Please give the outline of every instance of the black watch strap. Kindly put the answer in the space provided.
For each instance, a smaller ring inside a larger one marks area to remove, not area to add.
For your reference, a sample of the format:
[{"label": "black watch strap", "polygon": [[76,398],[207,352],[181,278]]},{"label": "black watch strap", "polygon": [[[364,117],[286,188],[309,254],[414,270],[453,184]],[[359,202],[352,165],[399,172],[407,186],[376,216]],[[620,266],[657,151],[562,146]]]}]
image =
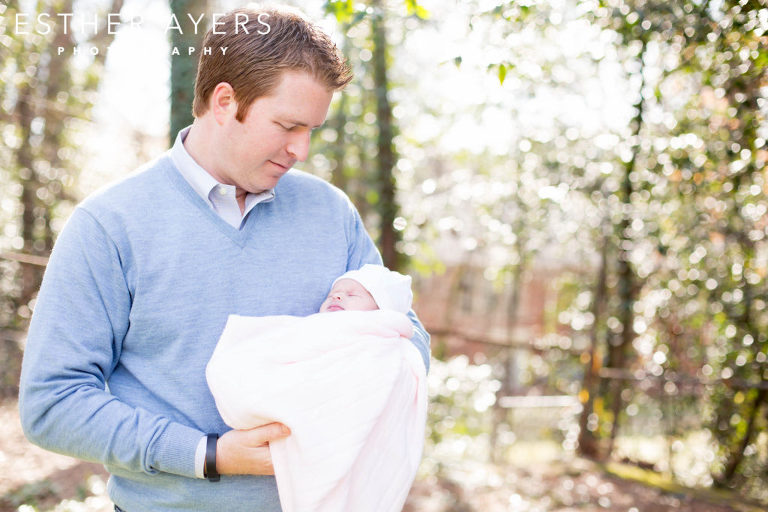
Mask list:
[{"label": "black watch strap", "polygon": [[217,482],[220,480],[220,476],[216,469],[216,449],[218,438],[218,434],[212,433],[207,435],[205,458],[204,473],[205,478],[212,482]]}]

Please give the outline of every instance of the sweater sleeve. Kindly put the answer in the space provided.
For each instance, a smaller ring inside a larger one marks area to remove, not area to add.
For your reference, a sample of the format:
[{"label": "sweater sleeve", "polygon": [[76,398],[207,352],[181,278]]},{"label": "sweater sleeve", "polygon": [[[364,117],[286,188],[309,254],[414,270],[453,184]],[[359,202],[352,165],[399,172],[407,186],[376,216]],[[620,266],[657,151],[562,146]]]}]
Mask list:
[{"label": "sweater sleeve", "polygon": [[[347,270],[359,269],[365,264],[371,264],[382,265],[382,259],[375,245],[366,230],[359,214],[350,200],[349,204],[351,211],[348,226],[349,246]],[[422,356],[427,372],[430,366],[430,338],[414,311],[410,309],[408,316],[414,327],[414,336],[410,339]]]},{"label": "sweater sleeve", "polygon": [[160,414],[126,404],[108,391],[108,381],[120,358],[122,341],[128,329],[131,306],[131,295],[124,271],[129,254],[121,254],[116,245],[103,228],[86,210],[78,207],[60,234],[47,267],[31,321],[23,361],[19,401],[22,426],[29,440],[46,449],[129,471],[152,474],[159,471],[194,477],[194,456],[197,443],[204,434],[197,429],[174,422]]},{"label": "sweater sleeve", "polygon": [[427,372],[429,372],[430,364],[430,336],[425,329],[413,310],[410,310],[407,315],[414,327],[414,334],[410,340],[419,351],[422,357]]}]

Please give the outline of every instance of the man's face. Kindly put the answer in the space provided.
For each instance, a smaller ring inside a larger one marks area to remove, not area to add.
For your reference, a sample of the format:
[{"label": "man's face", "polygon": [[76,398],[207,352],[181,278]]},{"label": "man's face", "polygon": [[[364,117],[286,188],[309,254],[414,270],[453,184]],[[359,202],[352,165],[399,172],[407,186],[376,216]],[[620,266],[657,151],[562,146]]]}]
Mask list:
[{"label": "man's face", "polygon": [[371,294],[358,282],[352,279],[340,279],[334,285],[320,308],[321,313],[346,310],[353,311],[369,311],[379,309]]},{"label": "man's face", "polygon": [[308,155],[311,130],[322,124],[325,120],[333,93],[307,73],[299,71],[286,71],[275,89],[270,95],[258,98],[251,104],[243,121],[237,121],[233,114],[224,120],[218,149],[219,161],[216,165],[216,178],[223,183],[232,185],[251,193],[258,193],[274,187],[282,176],[298,161],[304,161]]}]

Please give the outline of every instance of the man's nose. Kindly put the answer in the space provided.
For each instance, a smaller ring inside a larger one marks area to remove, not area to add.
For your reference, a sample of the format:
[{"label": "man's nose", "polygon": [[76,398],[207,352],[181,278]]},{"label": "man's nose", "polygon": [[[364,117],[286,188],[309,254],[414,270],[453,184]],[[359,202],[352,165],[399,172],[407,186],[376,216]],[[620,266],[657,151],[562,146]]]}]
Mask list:
[{"label": "man's nose", "polygon": [[308,130],[305,131],[297,132],[289,142],[286,148],[287,152],[295,159],[302,162],[306,160],[308,156],[311,132]]}]

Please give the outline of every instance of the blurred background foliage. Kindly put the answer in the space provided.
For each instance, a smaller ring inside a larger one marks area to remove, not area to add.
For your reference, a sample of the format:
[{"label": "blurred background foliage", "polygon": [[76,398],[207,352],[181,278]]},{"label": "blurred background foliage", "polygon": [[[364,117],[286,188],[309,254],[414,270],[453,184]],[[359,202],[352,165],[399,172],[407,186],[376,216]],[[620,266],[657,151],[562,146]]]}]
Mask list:
[{"label": "blurred background foliage", "polygon": [[[768,503],[768,198],[768,100],[768,7],[764,0],[603,0],[491,1],[341,0],[322,3],[290,2],[327,21],[355,72],[355,81],[335,98],[326,124],[314,133],[312,154],[303,167],[344,189],[356,203],[388,266],[416,276],[417,309],[433,335],[432,404],[424,471],[447,475],[446,460],[470,457],[500,461],[527,456],[525,449],[576,454],[600,461],[619,460],[653,469],[685,485],[734,489],[747,498]],[[80,179],[80,169],[88,169],[87,139],[103,127],[91,112],[99,98],[111,36],[105,31],[77,40],[60,32],[19,36],[10,28],[16,12],[69,12],[83,5],[63,2],[7,2],[0,6],[0,181],[0,314],[3,396],[14,396],[23,336],[45,263],[58,230],[76,202],[94,187]],[[167,146],[170,135],[189,122],[188,88],[191,58],[172,57],[170,120],[159,138],[128,126],[137,157]],[[530,284],[543,274],[548,297],[534,330],[525,328],[531,311]],[[170,1],[169,12],[208,11],[235,4]],[[55,54],[58,46],[100,47],[98,55]],[[105,182],[136,165],[134,158],[121,158]],[[102,12],[121,12],[123,1],[97,3]],[[474,328],[471,335],[456,326],[462,310]],[[429,282],[447,281],[441,297],[430,293]],[[486,302],[477,304],[478,287]]]}]

